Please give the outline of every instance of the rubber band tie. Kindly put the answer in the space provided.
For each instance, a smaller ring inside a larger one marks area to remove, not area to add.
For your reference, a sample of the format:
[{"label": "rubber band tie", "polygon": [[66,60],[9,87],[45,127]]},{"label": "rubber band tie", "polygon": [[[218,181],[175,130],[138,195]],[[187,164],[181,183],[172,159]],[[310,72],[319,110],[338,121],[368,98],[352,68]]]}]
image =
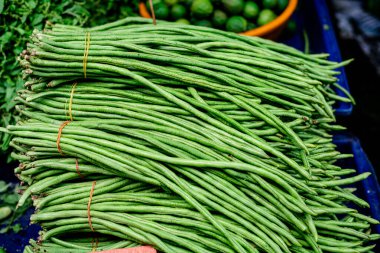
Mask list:
[{"label": "rubber band tie", "polygon": [[82,178],[84,178],[84,177],[80,172],[79,167],[79,163],[77,158],[75,158],[76,167],[76,171],[78,175]]},{"label": "rubber band tie", "polygon": [[89,53],[90,43],[90,32],[86,32],[85,39],[84,51],[83,64],[83,69],[84,77],[86,80],[87,76],[86,74],[87,66],[87,62]]},{"label": "rubber band tie", "polygon": [[77,82],[75,82],[72,87],[70,96],[69,105],[69,113],[70,121],[73,121],[72,108],[73,102],[73,98],[76,86],[77,86]]},{"label": "rubber band tie", "polygon": [[92,246],[92,252],[96,252],[97,250],[98,245],[99,243],[99,239],[96,237],[94,240],[93,238],[91,244],[92,244],[91,248]]},{"label": "rubber band tie", "polygon": [[152,16],[154,26],[155,24],[156,26],[156,19],[154,10],[153,5],[153,1],[151,0],[149,0],[150,9]]},{"label": "rubber band tie", "polygon": [[95,232],[92,224],[91,215],[90,211],[91,203],[95,187],[96,183],[96,181],[93,181],[92,187],[91,189],[88,203],[87,208],[88,222],[90,227],[93,232]]},{"label": "rubber band tie", "polygon": [[56,143],[58,151],[62,156],[64,156],[64,152],[63,154],[61,147],[60,146],[60,141],[62,133],[63,128],[71,122],[72,121],[67,121],[63,122],[59,128],[58,132],[57,139]]}]

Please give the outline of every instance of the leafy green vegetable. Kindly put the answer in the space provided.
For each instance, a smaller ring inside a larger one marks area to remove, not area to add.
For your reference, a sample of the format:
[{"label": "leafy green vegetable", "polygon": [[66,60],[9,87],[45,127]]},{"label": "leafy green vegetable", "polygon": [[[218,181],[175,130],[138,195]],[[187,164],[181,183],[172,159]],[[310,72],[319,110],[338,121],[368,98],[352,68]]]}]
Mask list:
[{"label": "leafy green vegetable", "polygon": [[16,209],[16,205],[20,197],[21,196],[17,193],[24,188],[11,183],[7,183],[3,181],[0,181],[0,226],[4,226],[0,231],[0,233],[6,233],[11,229],[14,233],[18,233],[22,229],[21,225],[17,223],[15,225],[14,222],[25,213],[25,211],[31,207],[32,201],[30,198],[26,204]]},{"label": "leafy green vegetable", "polygon": [[0,194],[4,192],[8,189],[9,185],[9,184],[4,181],[1,180],[0,183]]},{"label": "leafy green vegetable", "polygon": [[6,206],[2,207],[0,207],[0,221],[1,221],[7,218],[11,215],[12,211],[12,209],[10,207]]},{"label": "leafy green vegetable", "polygon": [[11,230],[12,229],[14,233],[18,233],[19,232],[23,229],[20,223],[16,223],[15,225],[11,226]]},{"label": "leafy green vegetable", "polygon": [[1,14],[4,8],[4,0],[0,0],[0,14]]},{"label": "leafy green vegetable", "polygon": [[10,195],[6,195],[4,199],[3,198],[4,203],[11,205],[13,205],[17,204],[19,198],[18,195],[14,194],[8,194]]}]

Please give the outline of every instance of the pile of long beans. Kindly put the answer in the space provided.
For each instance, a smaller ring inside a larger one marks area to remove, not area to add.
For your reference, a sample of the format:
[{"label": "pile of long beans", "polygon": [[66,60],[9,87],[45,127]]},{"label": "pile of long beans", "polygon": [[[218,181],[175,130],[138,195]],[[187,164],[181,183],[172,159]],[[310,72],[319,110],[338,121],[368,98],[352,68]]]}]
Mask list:
[{"label": "pile of long beans", "polygon": [[29,44],[19,58],[27,80],[17,99],[21,119],[18,124],[1,130],[12,134],[13,157],[21,162],[15,172],[26,185],[19,205],[32,196],[37,211],[30,220],[43,226],[39,240],[31,242],[24,252],[79,252],[146,245],[151,245],[161,252],[179,253],[236,252],[301,252],[373,252],[372,241],[380,238],[378,234],[371,234],[371,225],[379,222],[358,212],[358,208],[369,208],[368,203],[355,195],[352,185],[368,177],[368,173],[357,175],[354,170],[337,166],[336,161],[353,156],[338,152],[332,141],[331,131],[345,129],[335,124],[333,105],[336,101],[351,102],[351,96],[341,97],[334,92],[338,87],[335,69],[348,63],[329,62],[326,54],[304,54],[287,46],[255,37],[246,37],[207,28],[162,22],[155,26],[148,19],[129,18],[87,30],[71,26],[57,25],[43,32],[35,31]]}]

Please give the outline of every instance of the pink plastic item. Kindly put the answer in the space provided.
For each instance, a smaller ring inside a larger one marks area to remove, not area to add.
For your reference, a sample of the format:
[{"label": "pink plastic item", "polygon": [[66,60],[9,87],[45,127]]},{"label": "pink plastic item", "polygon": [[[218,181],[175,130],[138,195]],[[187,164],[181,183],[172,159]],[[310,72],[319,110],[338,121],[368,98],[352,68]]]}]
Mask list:
[{"label": "pink plastic item", "polygon": [[97,252],[99,253],[157,253],[157,251],[153,248],[149,246],[139,246],[141,247],[129,248],[121,249],[117,249],[102,251]]}]

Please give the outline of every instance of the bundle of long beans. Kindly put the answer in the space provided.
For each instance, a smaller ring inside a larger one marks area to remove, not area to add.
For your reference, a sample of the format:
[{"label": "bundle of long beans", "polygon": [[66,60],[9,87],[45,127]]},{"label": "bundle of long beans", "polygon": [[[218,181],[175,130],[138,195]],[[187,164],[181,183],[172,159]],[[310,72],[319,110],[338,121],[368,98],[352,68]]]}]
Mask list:
[{"label": "bundle of long beans", "polygon": [[374,246],[369,242],[380,238],[369,229],[377,221],[358,212],[357,207],[369,207],[368,203],[356,196],[351,188],[344,187],[369,177],[368,173],[356,175],[354,170],[337,166],[335,161],[352,156],[337,151],[330,132],[343,128],[334,124],[333,104],[337,101],[351,101],[350,97],[338,97],[332,88],[341,89],[336,83],[336,68],[349,62],[336,63],[328,61],[325,54],[307,55],[284,45],[258,38],[245,37],[207,28],[160,22],[154,27],[148,19],[129,18],[87,30],[70,26],[56,25],[43,32],[35,31],[31,42],[19,58],[27,81],[17,100],[22,120],[16,125],[0,130],[10,132],[14,137],[11,144],[16,151],[11,155],[22,163],[15,171],[26,186],[19,205],[32,195],[37,211],[30,219],[42,225],[41,239],[26,248],[26,252],[88,252],[92,249],[91,238],[99,238],[97,250],[150,244],[161,252],[353,252],[371,252]]}]

